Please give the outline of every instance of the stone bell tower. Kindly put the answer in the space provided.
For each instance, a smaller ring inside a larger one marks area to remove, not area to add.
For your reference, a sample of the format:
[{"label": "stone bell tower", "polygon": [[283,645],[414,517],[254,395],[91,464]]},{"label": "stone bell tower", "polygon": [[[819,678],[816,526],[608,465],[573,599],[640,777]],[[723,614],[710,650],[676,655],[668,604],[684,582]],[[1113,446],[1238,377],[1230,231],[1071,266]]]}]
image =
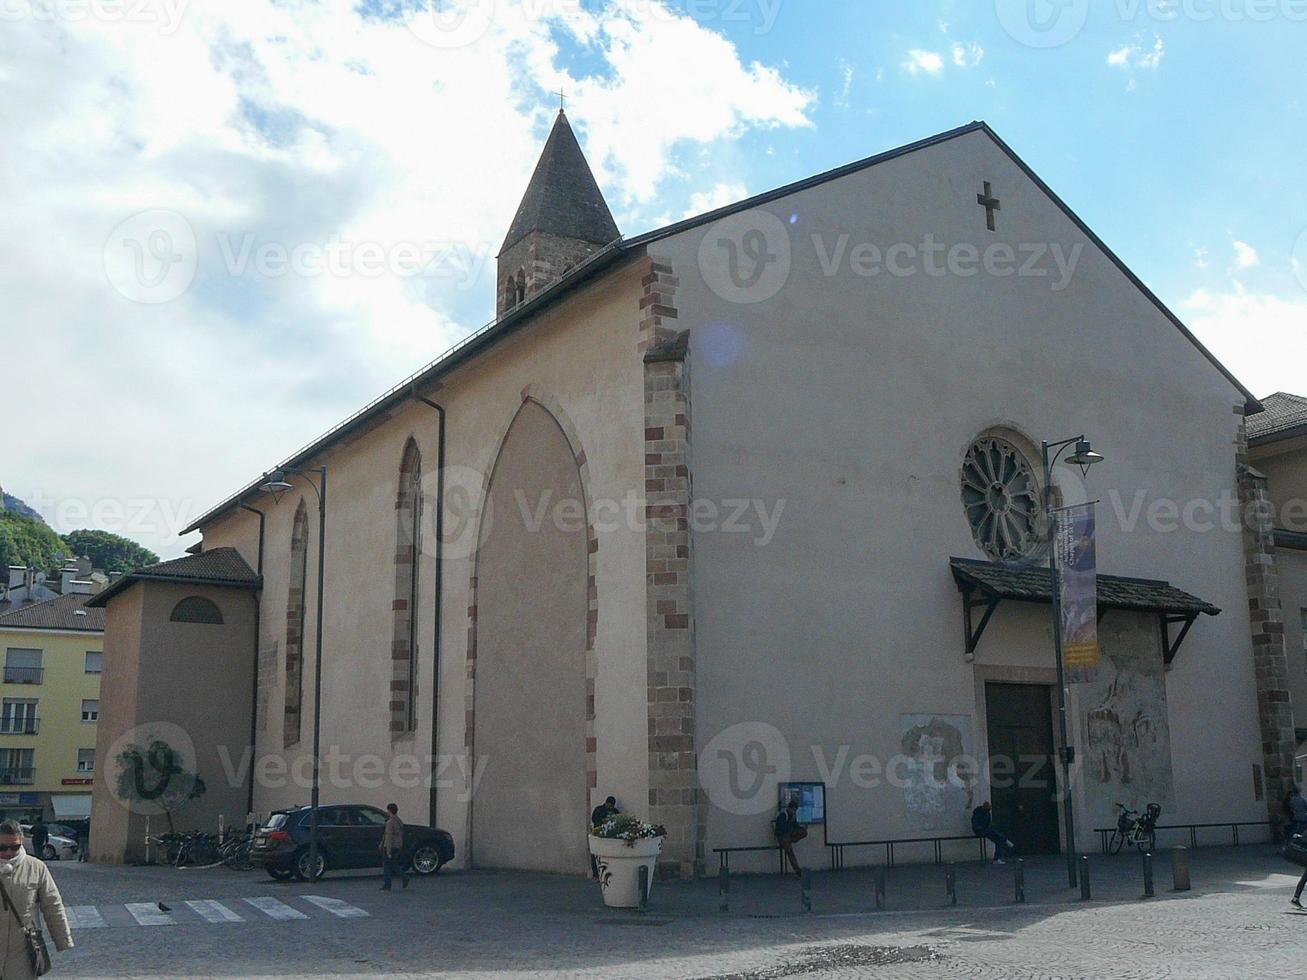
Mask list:
[{"label": "stone bell tower", "polygon": [[497,316],[501,316],[550,284],[592,254],[621,236],[564,112],[561,108],[498,257]]}]

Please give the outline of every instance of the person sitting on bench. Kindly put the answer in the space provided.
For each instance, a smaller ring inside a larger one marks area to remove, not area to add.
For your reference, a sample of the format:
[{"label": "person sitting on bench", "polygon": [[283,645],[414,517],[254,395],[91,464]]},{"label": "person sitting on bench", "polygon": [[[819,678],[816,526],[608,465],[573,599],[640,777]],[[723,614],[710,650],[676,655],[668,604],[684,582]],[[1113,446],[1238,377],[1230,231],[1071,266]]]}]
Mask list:
[{"label": "person sitting on bench", "polygon": [[774,826],[775,836],[795,874],[801,875],[802,871],[792,846],[807,837],[807,831],[797,820],[798,801],[791,797],[783,810],[775,817]]},{"label": "person sitting on bench", "polygon": [[973,810],[971,821],[973,833],[977,836],[990,840],[995,844],[996,852],[994,860],[994,864],[1004,864],[1004,855],[1013,853],[1015,849],[1011,841],[994,829],[992,821],[992,804],[987,800]]}]

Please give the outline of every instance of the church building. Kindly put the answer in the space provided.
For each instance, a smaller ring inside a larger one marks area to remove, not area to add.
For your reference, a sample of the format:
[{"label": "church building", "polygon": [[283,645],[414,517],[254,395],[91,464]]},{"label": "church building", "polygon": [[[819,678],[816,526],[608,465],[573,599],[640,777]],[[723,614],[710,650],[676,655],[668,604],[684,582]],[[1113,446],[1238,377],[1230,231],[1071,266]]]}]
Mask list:
[{"label": "church building", "polygon": [[[1069,685],[1066,716],[1076,849],[1090,851],[1123,805],[1160,804],[1164,823],[1269,820],[1292,775],[1294,735],[1279,601],[1264,573],[1276,532],[1256,521],[1204,522],[1205,506],[1265,496],[1248,461],[1248,419],[1263,407],[989,126],[977,122],[648,233],[622,237],[565,114],[560,111],[499,255],[494,321],[266,474],[232,474],[243,487],[198,519],[199,554],[139,572],[106,595],[105,689],[126,692],[101,710],[101,750],[140,724],[163,722],[185,729],[199,748],[206,810],[237,818],[305,802],[315,726],[321,737],[322,802],[398,802],[402,817],[453,833],[461,866],[586,874],[588,814],[604,797],[668,830],[659,870],[688,876],[716,866],[713,849],[769,844],[780,793],[800,790],[814,827],[798,853],[815,867],[828,861],[822,844],[969,834],[971,808],[992,799],[996,821],[1029,853],[1067,847],[1045,506],[1097,501],[1099,667],[1093,679]],[[105,784],[96,786],[96,858],[121,861],[140,837]],[[1083,437],[1103,459],[1084,472],[1062,459],[1046,487],[1040,447]],[[176,622],[176,608],[194,592],[226,623]],[[185,691],[133,675],[145,661],[192,678]],[[170,669],[149,637],[161,630],[178,639]],[[845,848],[846,864],[879,862],[882,850]],[[731,861],[741,870],[774,868],[766,853]],[[195,710],[211,679],[221,712]]]}]

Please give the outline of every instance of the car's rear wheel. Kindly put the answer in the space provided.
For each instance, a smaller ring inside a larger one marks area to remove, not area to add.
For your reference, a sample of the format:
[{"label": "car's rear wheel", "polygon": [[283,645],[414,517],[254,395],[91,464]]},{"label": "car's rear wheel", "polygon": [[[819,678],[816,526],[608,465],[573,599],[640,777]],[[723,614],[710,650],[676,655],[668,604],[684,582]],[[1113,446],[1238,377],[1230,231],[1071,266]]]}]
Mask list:
[{"label": "car's rear wheel", "polygon": [[326,858],[322,851],[318,851],[316,866],[312,865],[310,861],[310,848],[304,847],[296,853],[294,861],[294,872],[297,878],[303,881],[307,881],[320,879],[324,875],[327,865]]},{"label": "car's rear wheel", "polygon": [[445,862],[442,851],[436,843],[430,842],[418,846],[413,853],[412,864],[413,871],[417,874],[423,876],[438,873]]},{"label": "car's rear wheel", "polygon": [[296,874],[293,868],[283,868],[272,866],[267,866],[266,870],[270,877],[278,881],[286,881],[291,879]]}]

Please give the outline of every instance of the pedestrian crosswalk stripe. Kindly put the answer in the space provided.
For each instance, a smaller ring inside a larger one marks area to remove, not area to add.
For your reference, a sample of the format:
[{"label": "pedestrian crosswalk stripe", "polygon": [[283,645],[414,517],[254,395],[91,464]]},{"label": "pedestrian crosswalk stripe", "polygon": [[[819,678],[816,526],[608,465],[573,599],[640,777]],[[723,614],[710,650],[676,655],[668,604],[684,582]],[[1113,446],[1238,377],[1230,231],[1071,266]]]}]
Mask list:
[{"label": "pedestrian crosswalk stripe", "polygon": [[170,912],[161,911],[155,903],[143,902],[125,903],[127,910],[142,926],[177,925],[176,920]]},{"label": "pedestrian crosswalk stripe", "polygon": [[245,902],[274,919],[282,920],[307,919],[307,915],[273,897],[259,897],[255,898],[244,898]]},{"label": "pedestrian crosswalk stripe", "polygon": [[75,931],[81,929],[104,928],[106,923],[98,910],[94,905],[88,906],[69,906],[65,908],[71,928]]},{"label": "pedestrian crosswalk stripe", "polygon": [[313,904],[338,917],[368,917],[367,912],[338,899],[320,896],[304,895],[302,898],[306,901]]},{"label": "pedestrian crosswalk stripe", "polygon": [[184,903],[206,921],[211,923],[240,922],[244,921],[243,917],[216,900],[189,900]]}]

